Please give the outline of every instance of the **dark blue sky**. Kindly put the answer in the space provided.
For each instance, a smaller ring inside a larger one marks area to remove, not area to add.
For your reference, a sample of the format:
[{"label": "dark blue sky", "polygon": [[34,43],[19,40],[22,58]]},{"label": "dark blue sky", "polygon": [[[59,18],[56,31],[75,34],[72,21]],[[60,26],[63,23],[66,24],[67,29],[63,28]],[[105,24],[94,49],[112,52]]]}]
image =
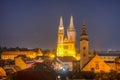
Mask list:
[{"label": "dark blue sky", "polygon": [[35,48],[50,49],[54,49],[56,48],[57,38],[57,34],[59,23],[59,17],[63,15],[63,19],[65,28],[67,28],[69,24],[69,20],[71,15],[73,15],[74,19],[74,23],[77,30],[77,46],[79,49],[79,41],[81,30],[82,24],[82,20],[85,20],[86,22],[88,34],[89,34],[90,46],[91,49],[104,50],[110,49],[115,50],[120,50],[120,1],[118,0],[0,0],[0,46],[4,47],[5,46],[10,47],[14,47],[18,46],[20,47]]}]

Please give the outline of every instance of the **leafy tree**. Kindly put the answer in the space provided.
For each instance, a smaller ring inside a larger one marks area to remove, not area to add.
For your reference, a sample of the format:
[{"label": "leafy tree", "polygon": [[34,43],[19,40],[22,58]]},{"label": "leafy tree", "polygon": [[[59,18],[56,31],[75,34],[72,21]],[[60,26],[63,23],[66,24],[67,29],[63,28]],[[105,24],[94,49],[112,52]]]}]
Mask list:
[{"label": "leafy tree", "polygon": [[119,74],[115,71],[113,70],[112,69],[108,75],[109,79],[110,80],[117,80],[117,75]]}]

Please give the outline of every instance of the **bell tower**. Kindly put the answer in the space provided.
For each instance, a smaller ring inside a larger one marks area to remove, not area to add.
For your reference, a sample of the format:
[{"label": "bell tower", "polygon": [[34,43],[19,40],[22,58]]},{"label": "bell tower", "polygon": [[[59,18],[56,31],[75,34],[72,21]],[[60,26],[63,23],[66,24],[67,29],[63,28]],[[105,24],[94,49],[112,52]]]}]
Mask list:
[{"label": "bell tower", "polygon": [[82,32],[80,36],[80,53],[81,59],[80,60],[81,70],[83,66],[87,63],[89,56],[88,52],[89,50],[89,44],[88,35],[86,31],[86,27],[85,22],[82,26]]}]

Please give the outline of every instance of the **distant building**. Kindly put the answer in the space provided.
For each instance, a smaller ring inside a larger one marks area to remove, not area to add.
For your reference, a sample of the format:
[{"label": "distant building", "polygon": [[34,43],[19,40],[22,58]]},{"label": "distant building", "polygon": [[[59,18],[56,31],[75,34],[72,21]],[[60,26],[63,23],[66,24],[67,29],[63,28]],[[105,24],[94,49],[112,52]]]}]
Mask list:
[{"label": "distant building", "polygon": [[5,70],[7,76],[8,75],[14,73],[21,70],[20,69],[18,66],[12,65],[6,65],[2,68]]},{"label": "distant building", "polygon": [[0,68],[0,77],[5,76],[6,76],[6,74],[5,70],[1,67]]},{"label": "distant building", "polygon": [[32,59],[27,57],[21,56],[17,56],[15,59],[15,65],[19,67],[21,70],[26,69],[32,67],[33,64],[36,63],[40,63],[44,62],[45,58],[44,60],[42,55],[41,57],[39,56],[35,57],[37,58]]},{"label": "distant building", "polygon": [[106,51],[100,51],[102,52],[98,52],[98,56],[99,55],[101,59],[103,59],[106,64],[110,66],[111,70],[116,70],[115,64],[115,60],[120,54],[120,52],[114,51],[108,51],[110,52]]},{"label": "distant building", "polygon": [[113,61],[117,58],[116,57],[120,56],[120,52],[118,51],[108,51],[110,52],[106,51],[101,51],[97,53],[99,54],[98,55],[103,59],[105,60],[103,61]]},{"label": "distant building", "polygon": [[14,60],[15,57],[19,55],[25,55],[27,57],[31,58],[35,58],[37,56],[42,56],[42,53],[39,49],[38,52],[30,51],[10,51],[2,52],[1,57],[1,59],[10,59]]},{"label": "distant building", "polygon": [[19,67],[20,67],[21,70],[26,69],[27,65],[26,64],[22,58],[15,58],[15,65]]},{"label": "distant building", "polygon": [[68,56],[64,56],[66,57],[58,57],[57,59],[59,63],[59,66],[57,63],[56,68],[58,65],[60,69],[67,69],[68,71],[72,71],[73,69],[73,61],[76,61],[76,58],[75,58],[71,56],[72,57]]},{"label": "distant building", "polygon": [[43,54],[41,50],[39,49],[38,48],[37,55],[38,56],[43,56]]},{"label": "distant building", "polygon": [[75,73],[79,73],[80,71],[80,61],[79,60],[77,61],[73,61],[73,65],[72,63],[73,67],[73,70],[72,68],[74,74]]}]

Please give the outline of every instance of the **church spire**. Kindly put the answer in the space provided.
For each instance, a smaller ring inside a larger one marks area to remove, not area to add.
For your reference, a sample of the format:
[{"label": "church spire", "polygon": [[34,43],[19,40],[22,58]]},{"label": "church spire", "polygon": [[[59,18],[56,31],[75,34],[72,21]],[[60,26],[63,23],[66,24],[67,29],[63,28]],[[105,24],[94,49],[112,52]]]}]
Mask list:
[{"label": "church spire", "polygon": [[63,29],[63,22],[62,17],[61,15],[60,20],[59,29]]},{"label": "church spire", "polygon": [[86,31],[86,28],[85,21],[83,21],[82,30],[81,36],[81,40],[88,40],[88,35]]},{"label": "church spire", "polygon": [[87,35],[86,30],[85,20],[84,22],[83,20],[82,30],[82,34],[80,35]]},{"label": "church spire", "polygon": [[70,27],[68,28],[72,28],[70,29],[74,28],[73,17],[72,15],[70,18]]},{"label": "church spire", "polygon": [[83,20],[83,25],[85,25],[85,20]]}]

